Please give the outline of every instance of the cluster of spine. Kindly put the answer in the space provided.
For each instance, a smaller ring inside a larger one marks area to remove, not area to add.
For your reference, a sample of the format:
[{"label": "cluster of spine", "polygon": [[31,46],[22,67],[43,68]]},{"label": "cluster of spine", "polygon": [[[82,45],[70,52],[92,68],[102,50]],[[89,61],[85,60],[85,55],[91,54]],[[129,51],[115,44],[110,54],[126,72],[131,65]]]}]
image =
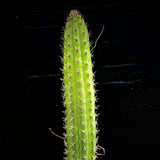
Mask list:
[{"label": "cluster of spine", "polygon": [[64,77],[63,80],[64,103],[65,109],[64,127],[66,131],[64,135],[65,137],[65,155],[64,159],[69,160],[95,160],[96,158],[97,142],[97,138],[95,104],[96,99],[95,96],[94,81],[94,77],[92,69],[92,65],[90,49],[89,36],[87,26],[84,21],[80,13],[76,10],[72,10],[69,14],[64,30],[63,41],[64,39],[63,46],[63,69],[62,69]]}]

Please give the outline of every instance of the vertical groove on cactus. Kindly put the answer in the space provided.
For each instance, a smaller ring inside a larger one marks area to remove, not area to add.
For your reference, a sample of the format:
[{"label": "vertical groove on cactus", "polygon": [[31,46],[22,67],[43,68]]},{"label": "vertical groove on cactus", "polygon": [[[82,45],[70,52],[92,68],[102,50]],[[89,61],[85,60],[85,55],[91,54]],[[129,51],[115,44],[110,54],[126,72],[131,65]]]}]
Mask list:
[{"label": "vertical groove on cactus", "polygon": [[80,13],[76,10],[71,10],[65,26],[64,32],[63,55],[63,72],[64,78],[63,82],[64,100],[65,110],[66,108],[64,121],[65,125],[64,128],[66,129],[65,138],[66,138],[65,143],[66,148],[65,151],[66,156],[65,159],[70,160],[79,160],[83,159],[90,160],[96,160],[96,142],[97,144],[96,135],[97,131],[96,130],[96,124],[95,103],[96,99],[95,98],[95,94],[93,78],[92,63],[91,59],[89,37],[87,27]]}]

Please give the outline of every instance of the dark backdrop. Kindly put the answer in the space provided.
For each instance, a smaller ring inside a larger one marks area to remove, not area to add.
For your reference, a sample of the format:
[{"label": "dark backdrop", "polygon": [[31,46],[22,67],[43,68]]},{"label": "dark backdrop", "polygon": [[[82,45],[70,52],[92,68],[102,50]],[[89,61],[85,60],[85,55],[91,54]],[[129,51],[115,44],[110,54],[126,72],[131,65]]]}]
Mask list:
[{"label": "dark backdrop", "polygon": [[[160,12],[158,4],[148,0],[111,0],[106,2],[78,3],[74,2],[42,1],[32,1],[8,2],[1,4],[0,45],[0,90],[1,94],[0,107],[0,144],[3,146],[20,146],[23,156],[27,156],[31,157],[32,152],[38,158],[45,154],[45,159],[51,159],[60,160],[63,156],[62,152],[64,148],[62,140],[52,135],[47,128],[51,127],[57,134],[62,135],[64,131],[62,127],[63,107],[61,93],[61,80],[62,76],[60,70],[61,66],[60,59],[62,55],[60,47],[62,31],[67,14],[72,9],[76,9],[80,10],[89,26],[89,30],[92,34],[90,40],[94,43],[104,25],[105,29],[101,37],[98,42],[93,55],[95,77],[98,101],[100,115],[98,120],[99,124],[99,144],[106,149],[106,156],[98,158],[108,160],[114,159],[135,160],[148,160],[159,159],[158,156],[160,141],[159,130],[160,105],[159,100],[160,96],[159,85],[160,78],[159,69],[159,18]],[[27,145],[27,150],[22,148]],[[14,155],[19,156],[18,151]]]}]

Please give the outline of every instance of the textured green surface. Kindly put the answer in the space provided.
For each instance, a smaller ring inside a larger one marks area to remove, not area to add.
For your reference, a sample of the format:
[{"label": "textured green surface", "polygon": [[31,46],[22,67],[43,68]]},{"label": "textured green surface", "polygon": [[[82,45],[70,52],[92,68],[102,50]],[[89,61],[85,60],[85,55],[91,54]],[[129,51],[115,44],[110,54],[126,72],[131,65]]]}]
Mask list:
[{"label": "textured green surface", "polygon": [[65,102],[64,103],[66,110],[66,116],[64,120],[65,122],[65,126],[66,132],[65,136],[66,138],[65,142],[66,148],[65,152],[66,156],[65,159],[70,160],[80,160],[82,159],[91,160],[96,158],[96,125],[95,102],[95,92],[94,87],[92,66],[90,50],[89,37],[88,33],[87,26],[84,21],[84,20],[77,10],[72,10],[69,15],[67,19],[66,25],[64,30],[63,61],[63,67],[64,81],[63,79],[64,87],[64,98]]}]

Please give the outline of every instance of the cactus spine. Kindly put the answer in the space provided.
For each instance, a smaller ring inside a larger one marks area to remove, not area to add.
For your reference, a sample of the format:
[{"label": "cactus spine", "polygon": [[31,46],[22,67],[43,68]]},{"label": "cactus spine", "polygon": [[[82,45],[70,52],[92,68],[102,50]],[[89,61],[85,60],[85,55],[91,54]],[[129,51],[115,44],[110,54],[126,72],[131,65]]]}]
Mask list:
[{"label": "cactus spine", "polygon": [[96,152],[97,136],[96,123],[95,103],[96,99],[95,96],[94,81],[94,77],[92,69],[92,64],[90,50],[89,36],[87,26],[84,21],[80,13],[76,10],[71,10],[67,19],[63,37],[64,41],[63,46],[63,73],[64,77],[63,82],[64,100],[65,112],[65,116],[64,120],[65,124],[64,128],[66,129],[65,138],[65,147],[66,145],[65,152],[66,156],[65,159],[70,160],[79,160],[83,159],[90,160],[96,160]]}]

